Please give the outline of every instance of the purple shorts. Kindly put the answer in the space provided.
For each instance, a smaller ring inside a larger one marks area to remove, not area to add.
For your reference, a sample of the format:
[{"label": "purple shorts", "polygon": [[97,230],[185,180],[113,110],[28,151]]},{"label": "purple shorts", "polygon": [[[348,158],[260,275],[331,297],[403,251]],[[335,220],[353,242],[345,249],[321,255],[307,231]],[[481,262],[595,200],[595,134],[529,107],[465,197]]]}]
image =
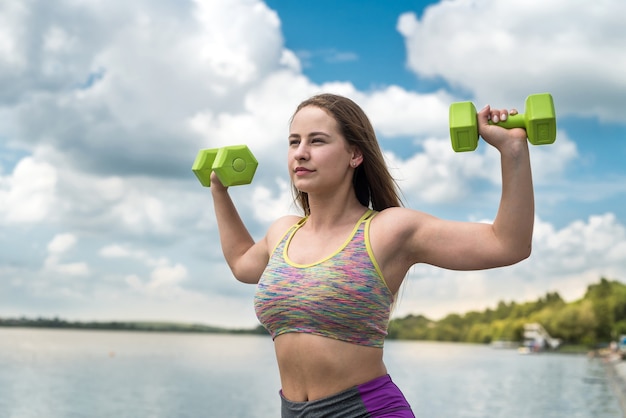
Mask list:
[{"label": "purple shorts", "polygon": [[377,417],[414,418],[411,408],[401,391],[393,382],[388,374],[328,397],[308,402],[293,402],[288,400],[280,393],[282,402],[281,413],[281,418],[298,418],[302,417],[311,418],[331,417],[336,418],[358,418]]}]

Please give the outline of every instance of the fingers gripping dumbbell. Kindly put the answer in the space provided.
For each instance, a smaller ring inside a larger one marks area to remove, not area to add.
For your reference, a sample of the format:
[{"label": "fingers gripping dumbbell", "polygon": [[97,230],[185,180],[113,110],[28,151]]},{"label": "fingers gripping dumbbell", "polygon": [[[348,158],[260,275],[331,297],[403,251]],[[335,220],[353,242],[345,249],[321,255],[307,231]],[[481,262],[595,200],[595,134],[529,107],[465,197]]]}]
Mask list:
[{"label": "fingers gripping dumbbell", "polygon": [[201,184],[205,187],[210,187],[211,172],[214,170],[221,183],[225,186],[231,186],[247,184],[251,183],[258,165],[257,161],[246,145],[236,145],[221,148],[205,149],[199,151],[193,164],[192,169]]},{"label": "fingers gripping dumbbell", "polygon": [[[502,121],[496,124],[507,129],[514,128],[522,128],[526,130],[529,141],[534,145],[551,144],[556,140],[556,118],[552,96],[547,93],[529,95],[525,102],[525,110],[524,114],[510,115],[506,121]],[[471,151],[476,149],[478,142],[477,112],[475,106],[470,102],[458,102],[451,105],[449,111],[449,121],[452,146],[456,152]]]}]

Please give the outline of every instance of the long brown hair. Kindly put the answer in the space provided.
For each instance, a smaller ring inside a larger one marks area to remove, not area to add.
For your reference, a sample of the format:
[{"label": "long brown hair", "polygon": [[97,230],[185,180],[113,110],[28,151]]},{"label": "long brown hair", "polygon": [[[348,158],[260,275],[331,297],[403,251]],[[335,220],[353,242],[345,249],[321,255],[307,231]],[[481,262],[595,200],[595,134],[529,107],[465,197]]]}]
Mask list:
[{"label": "long brown hair", "polygon": [[[357,198],[361,204],[378,211],[391,207],[397,207],[402,206],[397,184],[389,172],[383,156],[372,125],[364,111],[353,100],[334,94],[324,93],[312,97],[300,103],[291,119],[303,108],[309,106],[315,106],[328,112],[336,121],[343,136],[349,145],[357,147],[363,155],[363,161],[355,170],[353,181],[354,188]],[[299,191],[293,186],[294,199],[304,211],[305,216],[310,214],[310,210],[307,193]]]}]

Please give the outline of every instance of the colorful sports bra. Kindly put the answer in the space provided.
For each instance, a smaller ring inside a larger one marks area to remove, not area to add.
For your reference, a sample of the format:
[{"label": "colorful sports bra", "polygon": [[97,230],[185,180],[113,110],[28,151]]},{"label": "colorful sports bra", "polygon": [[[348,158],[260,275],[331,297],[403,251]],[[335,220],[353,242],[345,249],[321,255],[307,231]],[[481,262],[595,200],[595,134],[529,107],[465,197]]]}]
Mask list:
[{"label": "colorful sports bra", "polygon": [[369,240],[370,221],[377,212],[369,210],[361,218],[346,241],[334,254],[314,264],[300,265],[292,262],[287,255],[290,242],[295,234],[305,223],[307,218],[302,219],[288,230],[275,248],[257,287],[254,302],[257,318],[273,337],[292,332],[314,334],[365,346],[382,347],[386,336],[391,308],[394,298],[385,281],[373,255]]}]

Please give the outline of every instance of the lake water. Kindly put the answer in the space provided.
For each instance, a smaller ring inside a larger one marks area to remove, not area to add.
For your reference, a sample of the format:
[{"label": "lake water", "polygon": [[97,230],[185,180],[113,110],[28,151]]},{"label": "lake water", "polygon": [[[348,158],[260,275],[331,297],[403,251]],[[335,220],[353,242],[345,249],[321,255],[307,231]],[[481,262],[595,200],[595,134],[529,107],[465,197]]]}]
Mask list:
[{"label": "lake water", "polygon": [[[198,334],[144,333],[0,328],[0,418],[81,418],[85,417],[144,418],[212,417],[223,418],[264,418],[279,417],[279,381],[271,339],[263,336]],[[514,350],[497,350],[486,346],[420,342],[386,341],[385,358],[390,373],[411,404],[417,417],[455,418],[470,417],[482,418],[495,417],[535,418],[540,417],[623,418],[619,404],[609,385],[602,362],[585,356],[552,354],[520,355]]]}]

